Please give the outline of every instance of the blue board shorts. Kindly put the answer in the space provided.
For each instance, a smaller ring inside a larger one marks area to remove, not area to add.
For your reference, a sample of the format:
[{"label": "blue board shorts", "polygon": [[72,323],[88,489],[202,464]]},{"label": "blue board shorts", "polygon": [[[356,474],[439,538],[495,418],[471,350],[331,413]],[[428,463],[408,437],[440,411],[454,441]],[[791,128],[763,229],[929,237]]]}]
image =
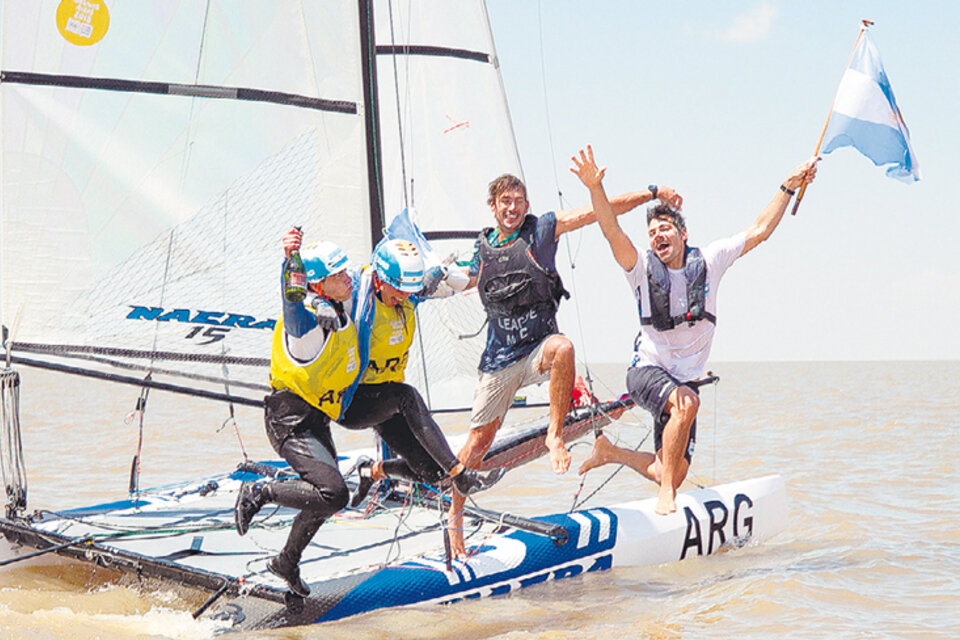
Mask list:
[{"label": "blue board shorts", "polygon": [[[661,367],[649,365],[640,367],[630,367],[627,372],[626,383],[627,389],[636,404],[650,412],[654,418],[654,437],[655,451],[660,451],[662,447],[662,434],[669,415],[664,409],[671,392],[678,387],[685,385]],[[696,432],[696,418],[690,428],[688,440],[684,456],[690,463],[695,448]],[[699,394],[696,388],[690,387],[695,393]]]}]

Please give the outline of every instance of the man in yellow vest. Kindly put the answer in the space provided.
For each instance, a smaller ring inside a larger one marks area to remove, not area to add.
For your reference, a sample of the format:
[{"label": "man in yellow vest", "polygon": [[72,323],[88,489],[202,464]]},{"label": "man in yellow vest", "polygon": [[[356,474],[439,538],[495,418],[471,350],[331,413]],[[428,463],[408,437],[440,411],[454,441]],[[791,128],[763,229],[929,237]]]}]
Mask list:
[{"label": "man in yellow vest", "polygon": [[388,477],[413,482],[438,483],[449,476],[457,490],[466,495],[488,488],[502,476],[502,468],[480,473],[467,467],[458,460],[417,390],[404,382],[406,365],[416,326],[415,305],[420,302],[424,279],[424,260],[417,248],[407,240],[393,239],[379,243],[371,263],[355,275],[354,320],[358,330],[362,366],[362,372],[354,388],[347,391],[343,402],[347,407],[338,422],[347,429],[372,428],[400,458],[376,461],[366,461],[359,466],[360,484],[351,501],[352,506],[358,506],[374,482]]},{"label": "man in yellow vest", "polygon": [[[356,328],[343,304],[351,299],[352,281],[346,270],[350,263],[345,253],[333,243],[321,242],[302,250],[301,255],[306,272],[308,295],[302,302],[291,302],[283,298],[283,313],[274,330],[270,375],[273,391],[265,400],[265,421],[267,436],[272,446],[298,474],[299,478],[258,484],[245,483],[240,490],[235,509],[235,520],[238,533],[244,536],[257,512],[268,502],[299,510],[283,550],[268,562],[267,569],[283,579],[294,594],[304,597],[311,591],[300,577],[299,564],[302,553],[326,518],[345,507],[349,499],[349,491],[340,472],[329,424],[341,415],[343,395],[360,373]],[[286,255],[301,248],[302,234],[299,229],[292,229],[282,238]]]}]

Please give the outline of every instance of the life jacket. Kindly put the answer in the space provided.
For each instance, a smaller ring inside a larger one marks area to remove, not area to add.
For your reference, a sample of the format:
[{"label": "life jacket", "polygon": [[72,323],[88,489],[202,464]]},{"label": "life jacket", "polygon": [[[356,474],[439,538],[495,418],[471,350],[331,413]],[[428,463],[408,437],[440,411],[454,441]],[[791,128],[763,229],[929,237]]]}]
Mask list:
[{"label": "life jacket", "polygon": [[670,280],[668,268],[652,251],[648,250],[646,264],[649,295],[649,315],[645,315],[641,307],[641,324],[645,326],[652,325],[657,331],[668,331],[685,322],[691,326],[698,321],[706,320],[716,324],[716,317],[705,310],[706,288],[706,264],[699,249],[694,247],[686,247],[683,271],[685,277],[687,290],[687,312],[677,316],[670,316]]},{"label": "life jacket", "polygon": [[361,384],[374,384],[386,382],[404,382],[405,370],[416,326],[415,309],[409,299],[402,302],[397,308],[387,306],[374,296],[374,307],[373,324],[370,332],[369,345],[369,362],[360,379]]},{"label": "life jacket", "polygon": [[353,383],[360,373],[357,334],[354,324],[348,318],[345,326],[331,333],[320,353],[311,362],[303,363],[292,359],[287,349],[282,317],[277,322],[274,330],[270,365],[271,386],[277,390],[289,389],[334,420],[340,417],[344,393]]},{"label": "life jacket", "polygon": [[528,215],[523,222],[517,238],[505,246],[495,247],[488,241],[493,228],[483,229],[479,238],[480,271],[477,285],[479,294],[485,310],[490,319],[517,317],[534,308],[546,310],[551,315],[555,313],[561,299],[570,296],[563,286],[559,273],[539,265],[532,253],[536,217]]}]

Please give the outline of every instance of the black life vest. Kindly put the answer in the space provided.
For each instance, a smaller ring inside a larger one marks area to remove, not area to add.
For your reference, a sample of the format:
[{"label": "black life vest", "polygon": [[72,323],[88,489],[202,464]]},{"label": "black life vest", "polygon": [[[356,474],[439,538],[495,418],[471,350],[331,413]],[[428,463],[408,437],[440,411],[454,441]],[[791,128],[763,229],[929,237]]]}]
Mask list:
[{"label": "black life vest", "polygon": [[528,214],[523,223],[517,237],[513,242],[501,247],[493,247],[489,240],[492,228],[483,229],[479,238],[480,271],[477,286],[480,297],[488,317],[492,319],[521,316],[532,308],[543,309],[554,315],[562,297],[570,297],[564,288],[559,274],[540,265],[533,256],[532,249],[537,218]]},{"label": "black life vest", "polygon": [[651,325],[659,331],[669,330],[685,322],[691,326],[697,321],[706,320],[716,324],[716,317],[705,309],[707,266],[699,249],[688,246],[685,251],[685,261],[683,269],[687,290],[687,312],[677,316],[670,316],[670,281],[668,268],[653,252],[648,250],[647,257],[647,277],[649,294],[650,316],[644,316],[641,311],[641,325],[646,326]]}]

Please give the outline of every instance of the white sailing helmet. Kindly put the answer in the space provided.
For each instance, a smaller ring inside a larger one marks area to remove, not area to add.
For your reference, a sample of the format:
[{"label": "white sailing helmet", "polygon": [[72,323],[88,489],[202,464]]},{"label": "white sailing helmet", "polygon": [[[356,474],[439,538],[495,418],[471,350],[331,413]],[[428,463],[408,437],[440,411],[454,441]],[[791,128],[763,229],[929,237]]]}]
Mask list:
[{"label": "white sailing helmet", "polygon": [[345,252],[340,247],[329,241],[320,241],[306,248],[302,249],[300,253],[306,273],[307,282],[317,282],[329,276],[342,272],[350,266],[350,262]]},{"label": "white sailing helmet", "polygon": [[411,293],[419,292],[423,286],[424,264],[421,254],[413,244],[405,240],[390,240],[380,244],[374,253],[373,261],[376,272],[382,281],[401,291]]}]

